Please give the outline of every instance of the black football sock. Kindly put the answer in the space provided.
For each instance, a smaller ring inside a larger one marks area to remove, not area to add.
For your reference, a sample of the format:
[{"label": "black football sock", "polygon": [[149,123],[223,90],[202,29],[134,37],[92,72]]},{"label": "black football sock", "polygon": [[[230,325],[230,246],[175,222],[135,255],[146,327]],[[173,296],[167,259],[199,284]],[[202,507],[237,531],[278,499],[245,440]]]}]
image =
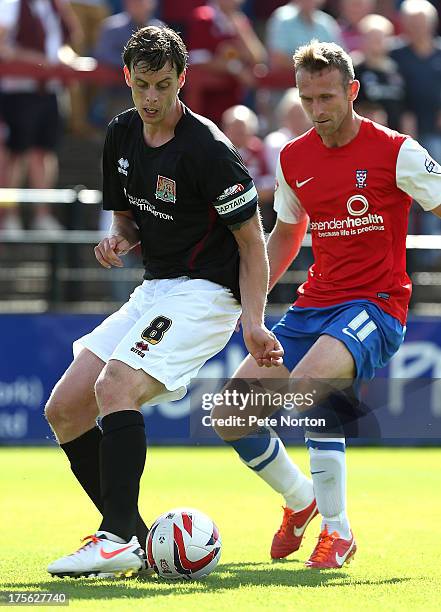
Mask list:
[{"label": "black football sock", "polygon": [[101,490],[99,468],[99,450],[102,438],[102,434],[99,428],[96,426],[72,441],[60,445],[67,456],[70,462],[71,469],[80,484],[101,514],[102,512]]},{"label": "black football sock", "polygon": [[144,468],[146,456],[146,442],[144,420],[143,416],[138,410],[122,410],[103,417],[101,422],[103,434],[100,450],[101,493],[103,505],[103,518],[100,529],[113,533],[127,541],[135,534],[137,521],[139,486],[141,476]]},{"label": "black football sock", "polygon": [[[102,438],[101,430],[97,427],[95,427],[73,440],[60,445],[69,460],[72,472],[82,487],[102,515],[103,511],[103,506],[101,498],[100,467],[99,462],[100,446]],[[136,534],[141,545],[144,549],[148,532],[148,528],[141,517],[138,512]]]}]

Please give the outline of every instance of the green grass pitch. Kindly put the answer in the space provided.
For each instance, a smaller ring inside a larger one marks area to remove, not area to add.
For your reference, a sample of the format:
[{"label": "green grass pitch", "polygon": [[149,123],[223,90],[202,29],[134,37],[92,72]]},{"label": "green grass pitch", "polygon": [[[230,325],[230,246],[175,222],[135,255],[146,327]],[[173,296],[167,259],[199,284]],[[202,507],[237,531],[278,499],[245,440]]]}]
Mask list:
[{"label": "green grass pitch", "polygon": [[[120,580],[52,579],[44,570],[50,561],[77,548],[81,537],[94,532],[98,525],[98,514],[74,480],[63,453],[54,448],[0,450],[1,531],[0,546],[1,553],[0,591],[66,592],[70,599],[69,609],[126,611],[145,610],[187,611],[240,610],[362,611],[367,610],[439,610],[441,606],[441,537],[441,449],[348,449],[348,493],[350,518],[358,546],[354,561],[340,570],[308,570],[303,565],[314,545],[319,529],[319,520],[315,519],[308,528],[302,549],[287,561],[271,562],[268,555],[271,538],[281,519],[281,500],[254,474],[245,468],[229,448],[153,448],[149,450],[141,488],[140,507],[146,521],[150,522],[159,514],[175,506],[193,506],[209,514],[219,526],[223,542],[221,561],[215,572],[201,582],[166,583],[157,578]],[[292,457],[303,469],[308,470],[308,453],[300,447],[289,450]],[[55,607],[39,606],[39,610]]]}]

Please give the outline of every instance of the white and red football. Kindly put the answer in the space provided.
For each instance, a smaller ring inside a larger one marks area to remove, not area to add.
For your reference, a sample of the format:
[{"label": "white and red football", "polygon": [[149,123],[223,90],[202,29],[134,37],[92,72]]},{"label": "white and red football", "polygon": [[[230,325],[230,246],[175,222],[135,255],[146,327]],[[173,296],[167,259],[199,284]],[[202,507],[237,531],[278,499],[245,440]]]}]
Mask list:
[{"label": "white and red football", "polygon": [[221,540],[218,529],[212,520],[206,515],[198,510],[191,508],[175,508],[161,515],[152,526],[147,539],[147,556],[149,564],[160,577],[169,580],[183,579],[188,580],[200,579],[211,573],[219,562],[221,550]]}]

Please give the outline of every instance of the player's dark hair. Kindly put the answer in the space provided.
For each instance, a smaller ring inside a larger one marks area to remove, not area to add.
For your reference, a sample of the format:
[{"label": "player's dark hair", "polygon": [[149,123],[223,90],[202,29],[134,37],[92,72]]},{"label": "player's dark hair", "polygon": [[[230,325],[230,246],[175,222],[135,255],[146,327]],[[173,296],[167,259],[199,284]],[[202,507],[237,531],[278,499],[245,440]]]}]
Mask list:
[{"label": "player's dark hair", "polygon": [[163,68],[166,63],[170,62],[171,66],[176,69],[178,76],[183,72],[187,65],[188,52],[182,39],[176,31],[166,27],[147,26],[134,32],[126,44],[122,55],[124,63],[129,70],[142,63],[144,71],[157,71]]},{"label": "player's dark hair", "polygon": [[343,85],[346,86],[355,79],[355,73],[351,57],[344,51],[344,49],[335,43],[328,43],[312,40],[311,42],[297,49],[293,56],[294,65],[296,73],[301,69],[305,70],[311,73],[319,72],[325,69],[337,69],[342,75],[343,81]]}]

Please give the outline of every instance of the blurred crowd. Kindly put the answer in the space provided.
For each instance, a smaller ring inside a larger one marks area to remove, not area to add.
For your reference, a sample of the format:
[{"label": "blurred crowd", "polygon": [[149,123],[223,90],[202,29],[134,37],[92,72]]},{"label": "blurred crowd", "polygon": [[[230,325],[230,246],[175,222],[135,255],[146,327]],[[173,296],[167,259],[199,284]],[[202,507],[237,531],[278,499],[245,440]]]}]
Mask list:
[{"label": "blurred crowd", "polygon": [[[74,65],[78,57],[92,57],[101,65],[122,68],[121,54],[125,43],[135,29],[148,25],[167,24],[181,33],[188,47],[190,70],[182,98],[193,110],[210,118],[220,126],[239,150],[257,185],[265,228],[270,230],[274,222],[272,207],[273,180],[278,153],[283,144],[310,128],[295,87],[279,89],[274,85],[263,88],[256,85],[259,76],[292,73],[292,55],[297,47],[315,38],[339,43],[352,55],[361,89],[356,108],[360,114],[416,137],[437,160],[441,162],[441,0],[213,0],[0,0],[0,59],[2,63],[19,61],[41,66]],[[27,77],[9,76],[0,77],[0,187],[50,188],[58,185],[58,149],[61,139],[72,135],[82,139],[102,138],[108,121],[117,113],[131,106],[130,92],[124,83],[103,88],[80,80],[68,86],[54,79],[43,82]],[[47,204],[34,205],[29,227],[48,230],[60,228],[60,221]],[[411,231],[415,233],[441,233],[440,220],[430,215],[419,215],[415,209]],[[0,209],[0,228],[19,229],[24,225],[18,209],[11,205]]]}]

